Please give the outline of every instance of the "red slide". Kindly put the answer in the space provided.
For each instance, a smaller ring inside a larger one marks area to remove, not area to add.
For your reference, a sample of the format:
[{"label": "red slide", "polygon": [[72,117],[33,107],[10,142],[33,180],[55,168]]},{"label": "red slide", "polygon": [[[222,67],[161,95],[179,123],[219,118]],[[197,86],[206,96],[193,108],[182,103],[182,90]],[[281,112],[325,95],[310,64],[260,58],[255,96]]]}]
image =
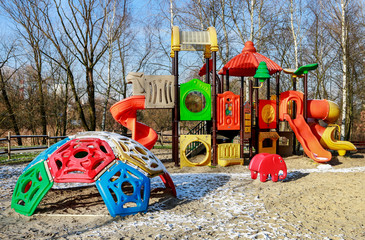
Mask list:
[{"label": "red slide", "polygon": [[[281,99],[280,106],[280,120],[284,120],[288,121],[290,126],[294,132],[298,140],[301,144],[306,154],[311,158],[317,162],[327,162],[331,160],[332,154],[324,149],[316,137],[312,132],[309,126],[306,122],[303,116],[303,93],[296,91],[288,91],[281,93],[280,98]],[[296,102],[297,108],[296,118],[292,119],[288,113],[288,102],[292,100]]]},{"label": "red slide", "polygon": [[110,109],[110,111],[114,119],[121,124],[132,131],[132,138],[140,143],[148,149],[152,149],[158,137],[156,132],[151,128],[137,121],[137,116],[136,114],[137,110],[141,110],[145,109],[145,96],[136,95],[122,100],[113,105]]}]

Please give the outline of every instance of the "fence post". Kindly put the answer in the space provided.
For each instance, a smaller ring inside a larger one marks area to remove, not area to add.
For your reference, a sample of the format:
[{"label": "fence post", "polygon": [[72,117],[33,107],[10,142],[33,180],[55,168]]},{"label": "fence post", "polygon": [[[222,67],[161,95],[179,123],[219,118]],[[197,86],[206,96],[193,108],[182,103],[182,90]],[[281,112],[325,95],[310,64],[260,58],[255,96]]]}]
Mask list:
[{"label": "fence post", "polygon": [[11,158],[11,133],[9,130],[8,135],[8,151],[7,149],[8,155],[8,160],[12,159]]},{"label": "fence post", "polygon": [[163,133],[164,132],[160,131],[160,142],[163,147],[164,144],[163,136],[164,138],[163,134]]},{"label": "fence post", "polygon": [[47,146],[49,149],[50,145],[50,132],[48,132],[47,139]]}]

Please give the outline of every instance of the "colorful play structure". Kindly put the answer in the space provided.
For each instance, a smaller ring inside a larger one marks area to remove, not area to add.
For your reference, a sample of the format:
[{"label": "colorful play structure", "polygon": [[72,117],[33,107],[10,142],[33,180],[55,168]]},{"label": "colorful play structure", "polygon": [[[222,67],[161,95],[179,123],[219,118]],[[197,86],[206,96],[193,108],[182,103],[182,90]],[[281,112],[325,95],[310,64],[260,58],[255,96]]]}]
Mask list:
[{"label": "colorful play structure", "polygon": [[94,183],[103,199],[111,216],[123,216],[147,211],[151,191],[150,178],[159,176],[165,185],[176,198],[176,192],[174,184],[166,169],[159,159],[145,147],[134,140],[115,133],[101,132],[83,132],[67,138],[53,145],[39,155],[24,169],[15,186],[11,203],[11,207],[18,213],[28,216],[32,215],[43,198],[55,183]]},{"label": "colorful play structure", "polygon": [[[172,109],[172,156],[176,166],[187,167],[214,165],[226,166],[236,164],[243,164],[245,156],[251,160],[249,167],[254,180],[260,172],[260,181],[266,181],[270,175],[273,181],[286,178],[287,172],[286,165],[282,157],[292,154],[297,138],[307,156],[320,163],[331,161],[332,153],[325,149],[337,150],[340,156],[349,151],[355,151],[356,147],[350,142],[337,140],[335,136],[339,127],[334,124],[340,116],[339,106],[329,100],[308,100],[308,73],[316,69],[319,64],[309,64],[296,69],[284,69],[284,73],[290,74],[293,81],[293,90],[280,93],[280,74],[283,69],[273,61],[257,52],[252,41],[246,42],[242,52],[230,60],[216,75],[216,54],[219,49],[215,27],[210,27],[205,31],[196,32],[180,31],[176,25],[172,29],[171,41],[172,75],[145,75],[141,73],[129,73],[126,80],[133,85],[133,96],[122,100],[112,106],[110,110],[115,120],[132,131],[132,139],[114,133],[100,132],[91,132],[79,133],[60,141],[43,152],[30,163],[19,178],[14,191],[11,206],[16,212],[26,215],[32,215],[39,203],[54,183],[76,182],[95,183],[111,215],[126,215],[147,211],[150,192],[150,178],[160,176],[166,187],[176,196],[175,186],[164,166],[149,150],[155,145],[158,136],[153,129],[137,121],[137,111],[145,109]],[[198,74],[206,80],[195,79],[179,84],[179,51],[203,51],[206,62]],[[188,134],[180,135],[179,121],[200,121]],[[241,78],[239,95],[230,91],[230,76]],[[266,81],[266,99],[259,99],[259,91]],[[206,155],[198,162],[189,161],[189,157],[202,153]],[[296,83],[299,78],[303,79],[304,93],[297,91]],[[275,94],[271,92],[270,78],[275,78]],[[246,79],[248,83],[248,96],[244,96]],[[131,186],[129,191],[125,191],[125,185]],[[232,142],[238,137],[239,143]]]},{"label": "colorful play structure", "polygon": [[[202,32],[190,32],[180,31],[176,25],[172,30],[171,49],[171,54],[173,65],[172,71],[174,78],[174,105],[172,125],[173,133],[172,153],[176,166],[200,166],[209,164],[225,166],[233,164],[242,164],[245,156],[252,159],[255,154],[263,153],[278,154],[283,156],[292,155],[297,138],[306,155],[317,162],[329,162],[333,154],[325,149],[337,150],[342,157],[347,151],[355,151],[356,147],[350,142],[337,140],[335,136],[338,126],[334,124],[340,116],[339,107],[333,102],[326,100],[308,100],[308,73],[316,69],[319,64],[311,64],[303,66],[296,70],[284,69],[285,73],[290,74],[293,81],[294,90],[280,93],[280,74],[283,69],[273,61],[257,52],[252,41],[246,42],[242,52],[226,63],[217,75],[216,70],[216,53],[218,49],[216,32],[213,26]],[[194,79],[179,85],[179,51],[203,51],[206,62],[198,74],[205,77],[205,81]],[[190,162],[186,156],[192,152],[191,148],[195,149],[205,145],[206,157],[200,162]],[[186,135],[179,135],[179,121],[193,121],[202,121]],[[239,94],[234,94],[230,89],[230,76],[241,78],[241,84]],[[304,93],[296,91],[296,83],[299,78],[303,78]],[[259,99],[259,91],[266,81],[266,99]],[[270,79],[274,76],[275,80],[275,94],[272,95]],[[248,80],[248,96],[245,96],[245,81],[248,76],[255,80]],[[228,143],[219,142],[223,138],[229,138]],[[238,135],[239,143],[231,142]],[[248,145],[248,152],[245,154],[245,145]]]}]

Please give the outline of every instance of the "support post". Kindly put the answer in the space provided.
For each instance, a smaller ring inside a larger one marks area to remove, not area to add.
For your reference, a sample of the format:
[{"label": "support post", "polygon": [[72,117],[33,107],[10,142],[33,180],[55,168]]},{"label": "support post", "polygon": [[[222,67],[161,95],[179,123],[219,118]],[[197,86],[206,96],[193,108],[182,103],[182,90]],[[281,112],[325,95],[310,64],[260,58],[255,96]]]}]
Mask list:
[{"label": "support post", "polygon": [[221,82],[220,82],[218,91],[219,93],[223,93],[224,91],[224,75],[221,75]]},{"label": "support post", "polygon": [[[255,103],[256,101],[255,108],[255,134],[254,132],[255,140],[255,154],[258,154],[258,144],[259,126],[258,122],[259,110],[259,88],[255,88]],[[256,77],[255,79],[255,87],[258,87],[259,85],[259,81]]]},{"label": "support post", "polygon": [[[295,134],[293,134],[293,154],[297,154],[296,147],[297,149],[297,142]],[[293,90],[296,91],[297,89],[297,78],[295,77],[292,78],[293,82]],[[296,103],[297,102],[293,101],[293,117],[297,116],[296,115]]]},{"label": "support post", "polygon": [[307,105],[308,91],[308,87],[307,83],[308,79],[308,74],[306,74],[308,73],[304,74],[304,89],[303,106],[303,116],[305,120],[306,122],[307,120]]},{"label": "support post", "polygon": [[47,139],[47,146],[49,149],[50,145],[50,132],[48,132]]},{"label": "support post", "polygon": [[173,72],[174,74],[174,90],[175,96],[174,105],[173,126],[173,140],[172,144],[173,158],[175,162],[175,166],[179,167],[179,153],[178,140],[179,142],[178,136],[178,132],[179,112],[179,91],[178,76],[179,78],[178,71],[178,51],[175,51],[174,58],[174,62],[173,60],[174,66]]},{"label": "support post", "polygon": [[268,78],[267,81],[267,89],[266,96],[267,100],[270,100],[270,78]]},{"label": "support post", "polygon": [[11,133],[9,130],[8,135],[8,150],[7,148],[8,160],[12,159],[11,158]]},{"label": "support post", "polygon": [[210,84],[210,69],[209,62],[209,58],[206,58],[206,83]]},{"label": "support post", "polygon": [[212,79],[213,77],[212,86],[213,90],[212,95],[212,110],[213,114],[212,123],[212,151],[213,149],[212,156],[212,165],[215,166],[217,165],[217,152],[218,148],[217,143],[217,121],[216,92],[216,52],[212,52],[212,60],[213,64],[212,65],[213,69]]},{"label": "support post", "polygon": [[245,128],[244,109],[244,77],[241,77],[241,81],[240,96],[240,157],[243,158],[244,158],[244,132]]},{"label": "support post", "polygon": [[279,116],[279,106],[280,90],[280,76],[277,72],[276,75],[276,110],[277,108],[276,115],[277,122],[276,125],[276,132],[279,132],[279,121],[280,123]]},{"label": "support post", "polygon": [[249,157],[252,158],[253,156],[253,138],[254,136],[252,132],[253,120],[253,87],[252,80],[249,80],[249,101],[251,109],[251,138],[249,140]]},{"label": "support post", "polygon": [[[227,69],[226,72],[226,91],[229,91],[229,69]],[[223,92],[224,92],[223,88],[222,91]]]}]

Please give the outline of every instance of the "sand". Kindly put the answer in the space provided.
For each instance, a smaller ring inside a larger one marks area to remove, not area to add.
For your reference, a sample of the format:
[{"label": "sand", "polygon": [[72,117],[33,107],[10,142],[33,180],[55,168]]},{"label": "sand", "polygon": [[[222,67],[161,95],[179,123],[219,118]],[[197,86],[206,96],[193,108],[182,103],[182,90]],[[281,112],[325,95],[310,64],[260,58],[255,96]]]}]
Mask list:
[{"label": "sand", "polygon": [[318,164],[307,158],[300,156],[285,158],[288,169],[287,179],[279,182],[252,180],[247,166],[212,167],[178,168],[168,159],[172,157],[161,150],[154,150],[157,156],[161,158],[174,180],[178,194],[177,198],[172,197],[169,193],[159,190],[163,185],[159,178],[152,179],[152,187],[158,189],[151,193],[148,213],[129,216],[112,218],[109,214],[105,205],[95,186],[88,184],[82,186],[73,184],[69,185],[58,185],[49,191],[38,207],[34,215],[29,217],[21,215],[10,209],[11,194],[17,179],[25,165],[0,166],[0,239],[18,239],[22,238],[33,239],[139,239],[365,239],[365,154],[358,153],[348,157],[336,157],[328,164]]}]

